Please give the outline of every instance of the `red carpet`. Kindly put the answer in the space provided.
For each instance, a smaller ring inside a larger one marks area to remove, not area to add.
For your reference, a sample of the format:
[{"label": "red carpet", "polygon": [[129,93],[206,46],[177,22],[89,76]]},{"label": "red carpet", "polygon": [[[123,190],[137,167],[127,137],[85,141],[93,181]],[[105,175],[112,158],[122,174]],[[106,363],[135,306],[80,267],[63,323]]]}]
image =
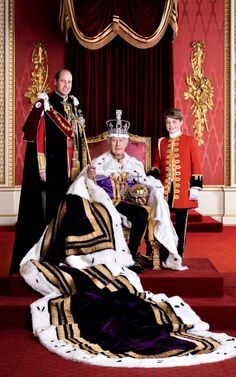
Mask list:
[{"label": "red carpet", "polygon": [[[33,336],[31,332],[30,312],[29,305],[37,296],[23,281],[19,276],[8,277],[9,266],[14,235],[13,228],[0,228],[0,254],[1,258],[0,277],[0,360],[1,370],[0,375],[5,377],[38,376],[51,377],[59,375],[64,377],[75,376],[96,376],[103,377],[112,376],[145,377],[159,376],[164,377],[186,377],[190,375],[194,377],[210,376],[219,377],[226,376],[233,377],[236,373],[236,359],[211,364],[181,368],[153,369],[132,369],[96,367],[71,362],[61,358],[47,351]],[[190,270],[179,272],[163,270],[155,272],[151,270],[145,272],[142,276],[142,281],[145,289],[157,292],[164,291],[168,295],[177,294],[182,296],[193,308],[202,319],[210,323],[212,330],[223,332],[236,336],[236,253],[236,227],[223,227],[221,232],[188,232],[184,264],[188,265]]]},{"label": "red carpet", "polygon": [[[219,222],[212,218],[208,216],[204,216],[194,210],[190,210],[189,212],[188,219],[187,231],[190,232],[222,232],[223,228],[223,224]],[[174,217],[172,213],[171,216],[173,223],[174,221]]]},{"label": "red carpet", "polygon": [[[205,364],[198,366],[156,369],[128,368],[109,368],[86,365],[69,361],[49,352],[45,347],[41,346],[37,339],[35,339],[30,331],[19,329],[12,329],[8,330],[1,330],[0,355],[0,361],[1,369],[0,373],[1,377],[54,377],[58,376],[63,377],[151,377],[220,377],[232,377],[236,375],[236,359],[227,360],[219,363]],[[236,336],[236,330],[231,334]]]},{"label": "red carpet", "polygon": [[9,275],[10,266],[14,239],[15,236],[14,227],[2,226],[0,226],[0,255],[1,259],[0,268],[0,277],[5,277]]}]

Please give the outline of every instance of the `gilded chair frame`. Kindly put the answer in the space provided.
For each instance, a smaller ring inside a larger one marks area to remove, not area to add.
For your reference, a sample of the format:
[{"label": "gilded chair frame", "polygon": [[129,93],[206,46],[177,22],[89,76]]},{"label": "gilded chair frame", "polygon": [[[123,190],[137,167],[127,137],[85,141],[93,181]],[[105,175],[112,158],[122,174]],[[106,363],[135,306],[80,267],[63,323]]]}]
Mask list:
[{"label": "gilded chair frame", "polygon": [[[82,157],[82,164],[83,168],[87,166],[89,162],[88,158],[88,154],[87,147],[88,147],[91,160],[103,153],[109,150],[109,145],[103,145],[104,148],[102,150],[98,148],[96,152],[94,147],[92,151],[90,147],[92,144],[98,145],[103,142],[104,144],[107,139],[108,133],[107,131],[92,137],[87,137],[86,140],[82,138],[82,152],[81,150]],[[135,157],[140,160],[140,157],[137,152],[137,148],[136,151],[137,155],[129,153],[129,144],[136,143],[138,144],[141,143],[145,145],[145,155],[142,162],[143,162],[146,173],[150,171],[152,166],[151,163],[151,137],[142,136],[136,135],[129,133],[129,143],[126,149],[127,153],[133,157]],[[153,270],[160,270],[160,243],[156,240],[151,241],[152,253],[152,258]],[[129,229],[123,226],[124,236],[127,241],[129,237]]]}]

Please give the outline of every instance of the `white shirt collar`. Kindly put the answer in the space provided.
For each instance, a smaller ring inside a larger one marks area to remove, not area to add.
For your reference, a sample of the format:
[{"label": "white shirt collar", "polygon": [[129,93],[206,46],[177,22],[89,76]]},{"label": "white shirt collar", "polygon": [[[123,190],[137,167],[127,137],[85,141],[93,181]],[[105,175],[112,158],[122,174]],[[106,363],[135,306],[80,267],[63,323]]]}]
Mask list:
[{"label": "white shirt collar", "polygon": [[182,131],[180,130],[177,131],[177,132],[170,134],[169,132],[169,137],[171,138],[175,138],[181,136],[182,135]]}]

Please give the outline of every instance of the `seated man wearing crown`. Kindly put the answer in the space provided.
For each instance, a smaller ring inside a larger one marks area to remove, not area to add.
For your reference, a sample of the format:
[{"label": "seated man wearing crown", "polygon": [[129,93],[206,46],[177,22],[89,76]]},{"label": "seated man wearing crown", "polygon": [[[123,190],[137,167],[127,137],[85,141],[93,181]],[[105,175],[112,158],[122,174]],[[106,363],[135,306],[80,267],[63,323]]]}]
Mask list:
[{"label": "seated man wearing crown", "polygon": [[[142,210],[144,203],[151,207],[155,237],[169,249],[169,256],[164,266],[175,269],[184,269],[176,249],[176,238],[170,221],[167,203],[163,197],[163,189],[159,181],[146,176],[142,163],[126,154],[125,149],[128,142],[127,125],[118,118],[114,129],[111,125],[108,139],[110,151],[93,160],[76,179],[70,187],[65,200],[60,204],[57,215],[47,227],[41,238],[26,255],[20,265],[20,272],[26,282],[35,290],[44,296],[31,304],[32,322],[34,333],[49,350],[67,359],[95,365],[114,367],[145,367],[190,365],[210,360],[219,361],[235,355],[235,338],[222,334],[215,334],[208,331],[209,325],[201,320],[197,314],[178,296],[169,298],[163,293],[155,294],[143,289],[139,276],[133,270],[134,262],[122,232],[120,210],[135,221],[133,214],[134,205],[140,208],[142,215],[138,217],[138,221],[146,221],[147,217]],[[145,224],[140,224],[141,232],[136,221],[137,240],[132,235],[129,245],[134,258],[141,235],[145,228]],[[130,200],[124,192],[130,193],[135,202],[129,208]],[[140,183],[137,190],[131,190],[136,187],[138,180]],[[132,234],[134,222],[131,226]]]},{"label": "seated man wearing crown", "polygon": [[[147,224],[151,223],[153,227],[152,231],[155,239],[165,246],[169,253],[167,260],[163,265],[168,268],[179,270],[184,269],[181,258],[178,254],[176,246],[178,241],[173,225],[170,219],[169,210],[163,195],[163,187],[160,181],[152,177],[147,176],[144,169],[143,163],[135,158],[128,155],[125,151],[129,141],[129,136],[128,131],[130,124],[128,121],[121,120],[121,110],[117,110],[116,115],[116,120],[107,120],[109,151],[94,159],[91,162],[81,173],[69,190],[70,193],[75,194],[80,193],[79,188],[79,184],[82,178],[87,182],[87,187],[90,192],[90,200],[94,200],[93,195],[94,190],[99,190],[100,194],[100,198],[104,197],[104,202],[109,198],[121,216],[123,225],[130,227],[130,234],[128,246],[134,260],[140,260],[140,255],[138,249],[143,238],[147,230]],[[137,262],[129,268],[138,273],[143,272],[143,268]],[[93,190],[90,189],[93,183]]]}]

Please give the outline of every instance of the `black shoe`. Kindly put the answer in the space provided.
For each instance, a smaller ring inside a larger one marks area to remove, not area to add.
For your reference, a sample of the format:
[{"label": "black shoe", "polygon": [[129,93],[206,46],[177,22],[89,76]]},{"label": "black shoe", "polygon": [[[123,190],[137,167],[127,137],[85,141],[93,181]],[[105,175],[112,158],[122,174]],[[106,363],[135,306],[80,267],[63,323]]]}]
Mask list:
[{"label": "black shoe", "polygon": [[142,274],[144,271],[144,269],[139,263],[135,262],[134,264],[128,267],[128,268],[138,274]]},{"label": "black shoe", "polygon": [[143,255],[138,252],[135,257],[135,262],[137,262],[139,264],[144,268],[152,268],[153,266],[153,262],[152,257]]}]

